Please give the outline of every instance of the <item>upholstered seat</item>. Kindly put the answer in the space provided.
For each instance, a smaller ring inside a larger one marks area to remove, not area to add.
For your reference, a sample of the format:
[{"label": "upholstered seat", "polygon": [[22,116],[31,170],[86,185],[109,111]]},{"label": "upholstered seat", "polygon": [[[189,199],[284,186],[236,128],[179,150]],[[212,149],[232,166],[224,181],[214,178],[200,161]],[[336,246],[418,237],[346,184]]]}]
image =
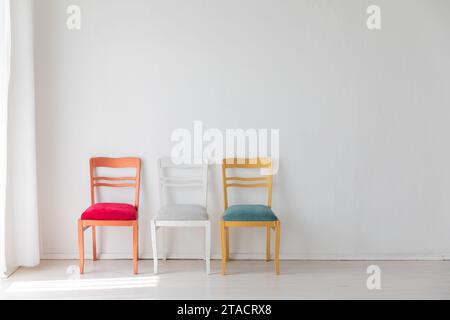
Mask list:
[{"label": "upholstered seat", "polygon": [[224,213],[223,218],[224,221],[277,221],[278,219],[271,209],[267,206],[263,205],[254,205],[251,204],[247,205],[233,205],[228,208]]},{"label": "upholstered seat", "polygon": [[88,208],[81,216],[81,220],[136,220],[137,216],[137,211],[135,206],[129,204],[119,203],[96,203]]},{"label": "upholstered seat", "polygon": [[164,206],[160,209],[156,218],[157,221],[187,221],[196,220],[194,221],[203,220],[209,220],[206,208],[200,205],[182,204],[170,204]]}]

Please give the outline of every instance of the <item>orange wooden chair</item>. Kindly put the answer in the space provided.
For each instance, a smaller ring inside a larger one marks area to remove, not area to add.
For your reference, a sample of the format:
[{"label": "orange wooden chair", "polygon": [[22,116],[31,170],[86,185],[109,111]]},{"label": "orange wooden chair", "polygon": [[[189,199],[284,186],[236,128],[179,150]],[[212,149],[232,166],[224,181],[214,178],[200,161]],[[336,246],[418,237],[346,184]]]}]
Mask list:
[{"label": "orange wooden chair", "polygon": [[[78,236],[80,260],[80,273],[84,273],[84,231],[90,227],[92,228],[93,250],[93,260],[97,261],[96,238],[96,227],[104,226],[123,227],[133,227],[133,270],[134,274],[138,274],[138,215],[139,199],[140,179],[141,163],[139,158],[108,158],[100,157],[100,158],[90,158],[90,178],[91,200],[91,206],[83,213],[78,221]],[[95,188],[97,187],[131,187],[135,188],[135,200],[134,205],[122,203],[95,203]],[[135,177],[114,177],[96,176],[96,168],[100,167],[109,168],[135,168]]]}]

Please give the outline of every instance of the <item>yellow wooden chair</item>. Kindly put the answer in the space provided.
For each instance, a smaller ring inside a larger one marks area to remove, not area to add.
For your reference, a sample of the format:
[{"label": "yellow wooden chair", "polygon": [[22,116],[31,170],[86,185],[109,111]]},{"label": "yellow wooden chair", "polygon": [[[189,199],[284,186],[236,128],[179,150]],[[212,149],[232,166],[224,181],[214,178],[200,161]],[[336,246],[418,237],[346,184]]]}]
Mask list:
[{"label": "yellow wooden chair", "polygon": [[[267,158],[243,159],[230,158],[223,160],[222,167],[224,202],[225,211],[220,222],[222,258],[222,274],[224,275],[226,271],[226,263],[229,259],[229,227],[266,227],[266,261],[270,261],[270,236],[272,227],[275,231],[275,271],[278,276],[279,272],[279,258],[280,236],[280,221],[273,212],[271,208],[272,200],[272,186],[273,176],[272,163],[271,159]],[[228,205],[228,187],[245,188],[267,188],[268,201],[267,205]],[[257,177],[249,177],[227,176],[227,169],[255,169],[266,170],[265,174]]]}]

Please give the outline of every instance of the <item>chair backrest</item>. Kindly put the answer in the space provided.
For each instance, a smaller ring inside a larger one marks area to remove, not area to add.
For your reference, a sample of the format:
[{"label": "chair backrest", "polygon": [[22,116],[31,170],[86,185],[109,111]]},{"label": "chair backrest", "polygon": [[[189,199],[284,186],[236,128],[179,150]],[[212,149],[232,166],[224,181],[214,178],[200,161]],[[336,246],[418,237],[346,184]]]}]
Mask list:
[{"label": "chair backrest", "polygon": [[[194,164],[177,164],[169,157],[163,157],[158,160],[159,185],[160,187],[160,204],[164,205],[164,194],[168,188],[199,188],[201,191],[201,203],[205,208],[207,205],[208,171],[208,163]],[[185,169],[191,171],[195,171],[195,174],[185,175],[169,175],[167,171],[171,169],[181,170]]]},{"label": "chair backrest", "polygon": [[[141,166],[141,162],[139,158],[117,158],[98,157],[90,159],[90,174],[91,196],[91,205],[95,204],[95,188],[100,187],[108,187],[117,188],[130,187],[135,188],[135,202],[134,204],[137,210],[139,205],[140,178]],[[135,168],[135,176],[123,177],[96,176],[96,168],[101,168],[99,167],[116,169]]]},{"label": "chair backrest", "polygon": [[[223,189],[224,195],[224,203],[225,211],[228,207],[228,188],[232,187],[241,188],[267,188],[268,202],[268,207],[271,207],[272,203],[272,187],[273,177],[272,160],[269,158],[228,158],[223,160],[222,167]],[[265,170],[266,174],[254,177],[227,176],[227,169],[256,169]]]}]

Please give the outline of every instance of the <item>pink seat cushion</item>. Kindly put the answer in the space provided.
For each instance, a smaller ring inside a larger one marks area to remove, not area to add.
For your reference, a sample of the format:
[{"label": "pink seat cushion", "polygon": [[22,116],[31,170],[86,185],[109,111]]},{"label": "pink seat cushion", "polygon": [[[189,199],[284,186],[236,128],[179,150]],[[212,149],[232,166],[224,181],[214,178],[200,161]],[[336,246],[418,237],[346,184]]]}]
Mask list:
[{"label": "pink seat cushion", "polygon": [[133,205],[121,203],[96,203],[88,208],[81,216],[81,220],[136,220],[137,216],[137,210]]}]

